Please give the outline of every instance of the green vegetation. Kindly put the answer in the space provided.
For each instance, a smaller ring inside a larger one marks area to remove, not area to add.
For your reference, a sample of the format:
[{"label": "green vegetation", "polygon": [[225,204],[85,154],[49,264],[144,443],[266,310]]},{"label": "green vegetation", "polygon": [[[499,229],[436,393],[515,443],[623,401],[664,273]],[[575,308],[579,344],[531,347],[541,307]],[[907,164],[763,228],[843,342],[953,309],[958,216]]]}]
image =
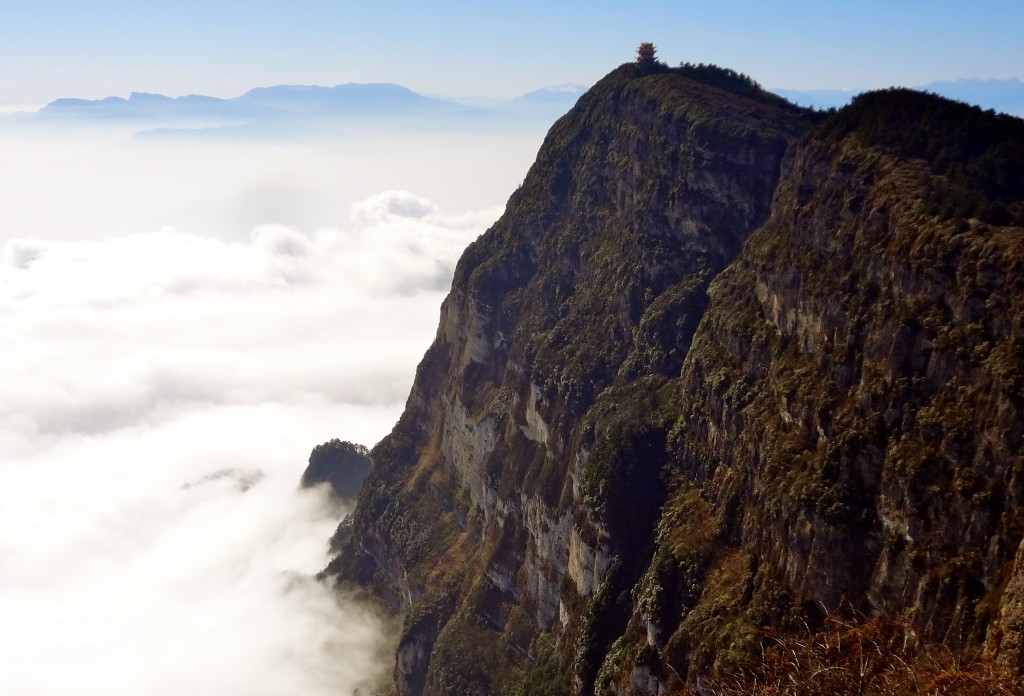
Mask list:
[{"label": "green vegetation", "polygon": [[684,62],[674,72],[717,88],[741,95],[760,99],[765,91],[760,84],[746,74],[712,64]]},{"label": "green vegetation", "polygon": [[511,690],[511,696],[569,696],[571,685],[571,675],[563,666],[556,653],[553,638],[548,634],[541,634],[536,640],[533,660],[529,670],[524,672],[521,677],[521,681]]},{"label": "green vegetation", "polygon": [[999,225],[1009,224],[1024,225],[1024,120],[952,101],[935,95],[904,89],[890,89],[857,95],[849,106],[839,111],[822,124],[820,132],[835,143],[853,133],[865,146],[879,148],[899,158],[924,160],[937,178],[926,191],[927,212],[949,219],[963,220],[974,217]]}]

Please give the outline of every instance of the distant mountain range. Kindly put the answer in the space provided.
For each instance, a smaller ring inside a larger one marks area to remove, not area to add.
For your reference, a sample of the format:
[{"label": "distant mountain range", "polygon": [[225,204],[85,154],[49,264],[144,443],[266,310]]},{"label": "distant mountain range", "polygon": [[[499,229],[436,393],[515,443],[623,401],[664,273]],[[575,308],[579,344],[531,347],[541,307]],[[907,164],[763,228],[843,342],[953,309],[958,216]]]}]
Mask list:
[{"label": "distant mountain range", "polygon": [[[1018,116],[1024,116],[1024,82],[1015,78],[999,80],[966,79],[932,82],[914,89],[935,93],[944,97]],[[866,90],[857,89],[847,90],[812,90],[804,91],[785,89],[771,89],[770,91],[800,105],[822,109],[845,106],[856,95]]]},{"label": "distant mountain range", "polygon": [[331,87],[298,85],[278,85],[253,89],[240,96],[228,99],[199,95],[176,97],[134,91],[128,98],[112,97],[96,100],[60,98],[34,112],[20,112],[0,117],[0,123],[39,125],[100,125],[130,127],[147,136],[251,134],[258,135],[312,128],[319,129],[369,120],[374,123],[401,121],[419,126],[442,127],[455,124],[503,122],[539,118],[551,120],[568,111],[586,88],[578,85],[563,85],[539,90],[511,99],[464,99],[427,96],[398,85],[385,83],[351,83]]},{"label": "distant mountain range", "polygon": [[[255,88],[235,98],[220,98],[195,94],[179,97],[133,91],[127,98],[113,96],[97,100],[60,98],[38,110],[0,115],[0,126],[51,126],[127,128],[137,136],[149,138],[198,137],[206,138],[288,136],[322,132],[357,125],[362,128],[383,125],[420,129],[513,128],[519,125],[535,125],[540,121],[550,124],[573,106],[586,87],[574,84],[547,87],[513,98],[469,97],[445,97],[421,94],[399,85],[387,83],[351,83],[334,86],[280,85]],[[1024,116],[1024,83],[1017,79],[995,80],[965,79],[933,82],[916,88],[1013,115]],[[772,89],[774,93],[800,105],[824,109],[843,106],[863,90],[810,90]]]}]

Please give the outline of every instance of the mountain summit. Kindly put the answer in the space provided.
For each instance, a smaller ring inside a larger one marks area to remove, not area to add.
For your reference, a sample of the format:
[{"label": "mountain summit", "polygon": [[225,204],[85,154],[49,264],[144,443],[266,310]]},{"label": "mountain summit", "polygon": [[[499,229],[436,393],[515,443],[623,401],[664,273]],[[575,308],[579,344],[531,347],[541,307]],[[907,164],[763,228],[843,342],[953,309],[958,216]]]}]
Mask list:
[{"label": "mountain summit", "polygon": [[[376,448],[344,548],[325,573],[369,589],[404,617],[394,676],[401,694],[662,694],[700,686],[700,693],[745,693],[793,678],[817,693],[847,691],[838,657],[825,670],[803,669],[841,638],[851,654],[890,655],[868,676],[912,689],[943,656],[985,655],[991,685],[1022,677],[1024,563],[1024,122],[904,89],[865,94],[832,116],[801,109],[720,67],[627,64],[607,75],[552,127],[532,169],[496,224],[465,251],[400,421]],[[790,636],[803,636],[793,659],[772,657]]]}]

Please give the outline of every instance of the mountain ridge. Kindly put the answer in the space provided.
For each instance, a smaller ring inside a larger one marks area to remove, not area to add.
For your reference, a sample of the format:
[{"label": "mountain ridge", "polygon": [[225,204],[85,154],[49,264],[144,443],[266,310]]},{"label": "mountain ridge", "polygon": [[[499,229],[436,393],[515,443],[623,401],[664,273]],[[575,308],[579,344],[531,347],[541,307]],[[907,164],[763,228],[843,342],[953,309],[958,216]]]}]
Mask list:
[{"label": "mountain ridge", "polygon": [[192,136],[301,134],[305,128],[326,129],[351,125],[406,125],[410,127],[464,127],[469,124],[514,126],[518,122],[551,121],[570,109],[580,90],[559,88],[542,89],[511,99],[473,100],[428,96],[393,83],[347,83],[330,87],[315,85],[276,85],[254,88],[236,97],[223,98],[194,94],[177,97],[134,91],[127,98],[114,96],[99,99],[59,98],[33,112],[16,112],[0,116],[0,124],[11,126],[115,126],[136,128],[142,136],[175,137]]},{"label": "mountain ridge", "polygon": [[[290,90],[294,94],[329,94],[333,97],[319,104],[326,114],[340,106],[344,96],[355,97],[354,92],[385,88],[415,98],[487,111],[542,110],[553,118],[565,112],[586,89],[583,85],[571,84],[547,86],[512,98],[476,97],[457,97],[419,93],[403,86],[391,83],[346,83],[332,86],[295,84],[255,87],[236,97],[224,98],[195,94],[172,97],[157,93],[133,92],[126,98],[115,96],[93,99],[67,97],[54,100],[34,111],[12,111],[3,116],[17,116],[21,121],[47,111],[49,118],[84,118],[90,115],[100,116],[103,109],[118,110],[120,118],[152,119],[167,118],[168,114],[147,113],[143,107],[146,101],[150,107],[159,104],[169,108],[179,118],[186,114],[195,119],[209,114],[209,110],[218,107],[224,116],[243,116],[243,106],[254,102],[259,95]],[[1017,78],[1001,79],[963,78],[936,81],[910,89],[931,92],[947,98],[1020,117],[1024,115],[1024,84]],[[843,107],[858,94],[876,90],[853,89],[823,89],[801,90],[771,87],[768,91],[801,106],[822,109]],[[286,111],[294,110],[296,105],[283,102],[278,105]],[[188,115],[187,108],[200,111]],[[368,105],[355,105],[364,111]]]}]

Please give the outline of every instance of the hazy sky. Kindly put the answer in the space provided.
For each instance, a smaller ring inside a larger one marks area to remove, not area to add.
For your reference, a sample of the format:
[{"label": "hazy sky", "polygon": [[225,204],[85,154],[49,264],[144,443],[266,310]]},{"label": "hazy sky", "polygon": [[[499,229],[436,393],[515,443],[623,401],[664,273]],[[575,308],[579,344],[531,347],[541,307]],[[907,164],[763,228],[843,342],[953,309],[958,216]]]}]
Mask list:
[{"label": "hazy sky", "polygon": [[307,0],[185,0],[146,2],[127,0],[4,0],[0,5],[0,102],[39,104],[64,95],[93,98],[137,91],[234,96],[254,86],[282,83],[315,84],[390,81],[421,91],[451,95],[513,96],[543,86],[568,82],[591,84],[616,65],[630,59],[639,41],[655,41],[665,62],[688,60],[720,63],[752,75],[765,86],[804,89],[919,85],[938,79],[1024,77],[1024,52],[1020,48],[1024,3],[1014,0],[968,3],[961,0],[754,1],[744,0],[647,2],[522,0],[516,3]]}]

